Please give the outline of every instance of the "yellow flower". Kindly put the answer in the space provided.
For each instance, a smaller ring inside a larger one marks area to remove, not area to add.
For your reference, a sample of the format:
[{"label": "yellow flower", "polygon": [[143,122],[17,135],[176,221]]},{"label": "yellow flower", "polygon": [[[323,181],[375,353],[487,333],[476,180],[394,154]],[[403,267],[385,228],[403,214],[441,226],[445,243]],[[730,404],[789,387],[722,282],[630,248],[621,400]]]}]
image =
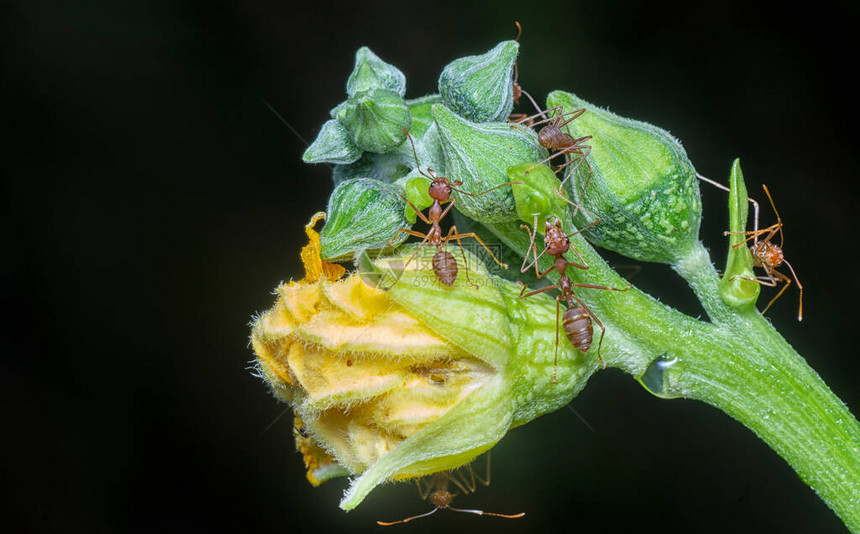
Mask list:
[{"label": "yellow flower", "polygon": [[[516,285],[490,277],[481,263],[470,256],[469,277],[483,287],[479,290],[459,279],[453,288],[438,283],[430,270],[415,260],[396,284],[386,291],[375,288],[356,272],[341,279],[343,269],[319,259],[319,239],[312,226],[322,215],[318,214],[307,227],[310,244],[301,252],[307,275],[303,280],[278,286],[275,306],[257,318],[253,326],[252,341],[261,371],[276,396],[292,405],[296,415],[297,444],[304,458],[311,484],[349,473],[357,475],[340,506],[351,510],[380,482],[417,477],[461,466],[492,447],[511,428],[563,405],[582,384],[595,366],[580,355],[559,366],[559,385],[550,385],[552,358],[534,358],[534,348],[552,346],[555,307],[552,299],[519,299]],[[366,262],[366,279],[404,261],[402,257]],[[542,322],[536,326],[531,323],[533,316]]]}]

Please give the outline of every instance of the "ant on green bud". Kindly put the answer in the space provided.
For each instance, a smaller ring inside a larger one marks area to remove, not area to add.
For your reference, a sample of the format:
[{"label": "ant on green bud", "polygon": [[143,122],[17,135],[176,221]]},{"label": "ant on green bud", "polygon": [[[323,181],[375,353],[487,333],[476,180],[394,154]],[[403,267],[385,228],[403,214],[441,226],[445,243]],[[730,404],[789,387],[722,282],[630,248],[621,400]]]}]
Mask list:
[{"label": "ant on green bud", "polygon": [[[777,287],[781,282],[783,286],[762,311],[763,315],[771,306],[785,291],[793,281],[797,284],[799,291],[799,302],[798,321],[802,321],[803,315],[802,301],[803,293],[803,287],[790,263],[785,259],[783,249],[784,242],[783,223],[767,186],[762,185],[764,191],[768,198],[777,219],[776,223],[766,228],[759,229],[759,203],[748,196],[748,201],[754,206],[754,229],[750,231],[734,232],[725,230],[724,235],[743,235],[747,238],[731,247],[736,248],[746,244],[751,240],[750,252],[753,258],[755,266],[764,269],[765,275],[756,277],[732,276],[730,280],[741,279],[746,280],[770,287]],[[731,191],[725,186],[698,174],[698,178],[726,191]],[[790,277],[776,270],[783,264],[787,266],[792,276]],[[779,245],[770,241],[779,233]]]}]

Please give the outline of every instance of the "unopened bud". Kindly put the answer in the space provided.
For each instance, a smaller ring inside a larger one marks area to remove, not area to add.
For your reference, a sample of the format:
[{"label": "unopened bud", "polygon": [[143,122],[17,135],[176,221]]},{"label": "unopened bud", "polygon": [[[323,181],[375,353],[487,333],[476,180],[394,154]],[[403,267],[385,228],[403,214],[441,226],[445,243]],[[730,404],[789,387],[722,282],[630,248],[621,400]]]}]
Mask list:
[{"label": "unopened bud", "polygon": [[555,91],[548,96],[548,106],[562,106],[565,112],[583,108],[587,111],[568,125],[573,138],[589,136],[588,164],[579,165],[573,176],[566,184],[566,189],[574,201],[580,203],[594,214],[580,210],[575,221],[580,229],[600,217],[602,222],[586,231],[587,238],[596,244],[637,260],[674,263],[684,257],[697,241],[701,215],[701,203],[695,171],[679,141],[664,130],[650,124],[621,117],[591,104],[570,93]]},{"label": "unopened bud", "polygon": [[513,72],[519,46],[516,41],[504,41],[485,54],[457,59],[445,67],[439,78],[439,90],[444,104],[462,117],[475,122],[506,121],[513,108]]}]

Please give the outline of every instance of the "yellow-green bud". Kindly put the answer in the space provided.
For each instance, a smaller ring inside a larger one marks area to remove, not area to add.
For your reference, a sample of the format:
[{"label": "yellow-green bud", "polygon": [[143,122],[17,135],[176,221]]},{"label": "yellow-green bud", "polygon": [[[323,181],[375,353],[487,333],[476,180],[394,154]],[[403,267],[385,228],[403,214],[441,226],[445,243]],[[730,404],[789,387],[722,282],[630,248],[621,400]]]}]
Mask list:
[{"label": "yellow-green bud", "polygon": [[[397,230],[410,226],[404,215],[405,204],[398,186],[366,178],[345,180],[338,184],[329,200],[327,211],[329,215],[320,235],[322,249],[321,254],[322,258],[333,261],[351,258],[356,251],[364,249],[381,250],[392,247],[387,242],[397,235]],[[401,234],[396,245],[405,240],[408,234]]]},{"label": "yellow-green bud", "polygon": [[621,117],[591,104],[570,93],[555,91],[548,96],[548,106],[562,106],[566,113],[583,107],[587,112],[569,124],[572,137],[592,136],[588,143],[592,148],[588,156],[589,165],[581,164],[566,185],[570,197],[596,214],[591,215],[581,209],[576,219],[577,226],[584,227],[598,216],[603,221],[585,232],[589,239],[598,245],[637,260],[673,263],[684,257],[697,240],[701,216],[701,203],[695,171],[679,141],[663,130],[650,124]]},{"label": "yellow-green bud", "polygon": [[513,108],[513,72],[519,46],[516,41],[504,41],[485,54],[457,59],[445,67],[439,78],[439,89],[443,103],[459,115],[475,122],[506,121]]},{"label": "yellow-green bud", "polygon": [[[445,172],[449,178],[464,182],[457,188],[469,193],[477,194],[509,182],[507,168],[526,161],[541,161],[548,154],[539,144],[535,132],[528,128],[512,128],[509,123],[475,123],[462,118],[443,105],[437,104],[431,109],[438,128],[445,164]],[[513,193],[510,187],[502,187],[497,190],[475,197],[455,193],[457,209],[470,218],[480,222],[491,223],[509,221],[518,219]]]},{"label": "yellow-green bud", "polygon": [[358,148],[342,124],[336,120],[329,120],[323,124],[320,132],[314,142],[307,148],[302,157],[306,163],[318,163],[349,164],[358,160],[362,154],[362,150]]},{"label": "yellow-green bud", "polygon": [[[256,319],[251,336],[262,374],[282,400],[290,402],[312,443],[300,443],[311,481],[338,474],[338,466],[357,474],[340,505],[346,510],[356,507],[374,487],[385,481],[412,478],[459,467],[492,447],[510,429],[564,406],[580,391],[597,367],[596,357],[576,351],[563,335],[559,342],[558,383],[552,384],[552,371],[555,348],[556,303],[548,295],[519,299],[519,285],[490,276],[484,266],[467,251],[468,274],[479,290],[459,278],[452,288],[438,283],[429,262],[414,258],[403,273],[403,266],[415,250],[415,245],[406,247],[395,257],[371,261],[363,254],[359,263],[366,271],[337,280],[320,259],[302,252],[308,274],[303,281],[280,285],[276,305]],[[364,281],[394,269],[403,274],[389,291],[382,291]]]},{"label": "yellow-green bud", "polygon": [[398,69],[392,65],[383,61],[367,47],[362,47],[356,53],[355,66],[347,81],[347,93],[350,97],[367,90],[378,89],[386,89],[394,92],[403,97],[406,91],[406,80],[404,74]]},{"label": "yellow-green bud", "polygon": [[379,153],[387,152],[402,143],[407,138],[403,130],[410,128],[411,120],[409,109],[402,97],[394,91],[383,89],[374,89],[351,95],[345,104],[337,108],[337,118],[346,129],[357,147],[367,151]]}]

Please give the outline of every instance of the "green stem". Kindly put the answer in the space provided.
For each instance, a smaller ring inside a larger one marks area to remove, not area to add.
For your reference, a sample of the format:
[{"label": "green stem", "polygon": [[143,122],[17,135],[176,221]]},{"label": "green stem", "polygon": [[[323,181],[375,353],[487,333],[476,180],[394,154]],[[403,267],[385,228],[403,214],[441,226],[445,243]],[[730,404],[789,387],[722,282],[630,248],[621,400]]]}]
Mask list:
[{"label": "green stem", "polygon": [[[672,267],[689,283],[713,322],[699,321],[666,306],[635,288],[622,292],[582,289],[577,292],[607,328],[602,353],[608,365],[619,368],[635,376],[649,391],[663,398],[692,398],[708,403],[733,417],[755,433],[787,461],[806,483],[810,485],[853,532],[860,533],[860,424],[822,380],[755,309],[738,310],[726,305],[719,292],[719,278],[704,247],[698,242],[685,258]],[[570,239],[589,265],[588,271],[568,272],[573,281],[623,288],[628,284],[613,271],[581,236]],[[528,238],[517,222],[486,225],[496,236],[522,256],[528,252]],[[567,214],[558,214],[565,228],[574,228]],[[542,269],[549,267],[552,257],[542,261]]]}]

